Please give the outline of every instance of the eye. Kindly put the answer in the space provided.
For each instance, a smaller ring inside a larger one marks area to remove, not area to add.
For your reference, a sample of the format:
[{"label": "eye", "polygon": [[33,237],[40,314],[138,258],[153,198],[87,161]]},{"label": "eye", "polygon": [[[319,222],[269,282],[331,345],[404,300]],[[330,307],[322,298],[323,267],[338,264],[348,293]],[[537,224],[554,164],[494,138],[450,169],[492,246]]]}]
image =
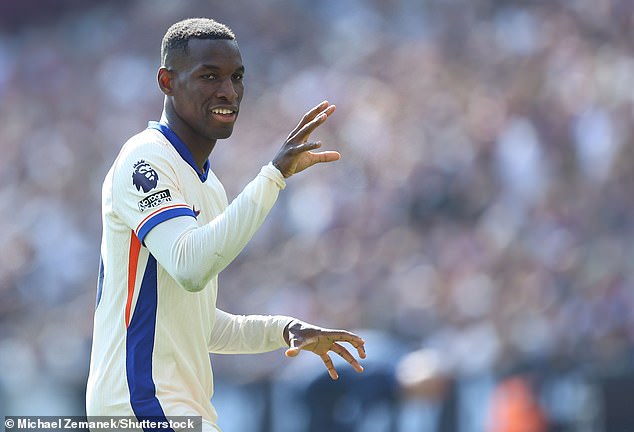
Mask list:
[{"label": "eye", "polygon": [[201,78],[205,80],[211,80],[215,79],[215,75],[212,73],[208,73],[201,75]]},{"label": "eye", "polygon": [[244,74],[240,73],[237,73],[233,75],[233,80],[238,81],[242,81],[244,78]]}]

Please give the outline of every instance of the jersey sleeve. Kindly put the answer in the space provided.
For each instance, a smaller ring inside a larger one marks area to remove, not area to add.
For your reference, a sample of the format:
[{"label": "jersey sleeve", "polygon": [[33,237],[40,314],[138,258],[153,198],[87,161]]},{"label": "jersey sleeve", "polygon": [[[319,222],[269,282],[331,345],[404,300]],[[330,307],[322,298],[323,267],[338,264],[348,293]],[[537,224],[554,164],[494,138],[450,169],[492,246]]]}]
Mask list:
[{"label": "jersey sleeve", "polygon": [[134,230],[139,240],[143,243],[148,233],[160,223],[173,218],[182,216],[196,218],[193,210],[185,201],[182,194],[177,175],[170,160],[171,154],[158,143],[148,142],[124,150],[117,161],[113,175],[113,208],[124,223]]},{"label": "jersey sleeve", "polygon": [[209,342],[209,352],[219,354],[244,354],[268,352],[287,346],[283,336],[284,328],[292,321],[292,317],[277,315],[272,316],[266,315],[234,315],[216,308],[216,317]]},{"label": "jersey sleeve", "polygon": [[158,261],[179,284],[183,288],[189,291],[199,291],[205,288],[210,280],[227,266],[239,254],[261,225],[277,198],[279,190],[285,186],[283,175],[270,164],[263,167],[261,171],[225,209],[209,223],[199,226],[189,218],[174,218],[158,225],[147,235],[145,242],[148,248]]}]

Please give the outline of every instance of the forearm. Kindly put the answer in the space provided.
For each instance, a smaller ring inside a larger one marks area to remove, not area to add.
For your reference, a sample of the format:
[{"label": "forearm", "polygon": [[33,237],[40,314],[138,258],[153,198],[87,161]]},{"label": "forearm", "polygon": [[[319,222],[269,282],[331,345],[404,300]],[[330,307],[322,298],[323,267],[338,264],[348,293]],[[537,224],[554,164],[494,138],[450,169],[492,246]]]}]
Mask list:
[{"label": "forearm", "polygon": [[224,211],[209,223],[199,227],[193,218],[174,218],[161,223],[152,229],[145,238],[145,244],[158,261],[179,284],[189,291],[198,291],[204,288],[210,280],[228,265],[239,254],[261,225],[277,198],[280,188],[284,188],[284,183],[277,171],[270,166],[265,166],[260,173]]},{"label": "forearm", "polygon": [[213,353],[234,354],[259,353],[266,352],[288,346],[283,336],[284,330],[293,319],[286,316],[250,315],[235,315],[216,309],[216,314],[214,326],[209,342],[209,351]]}]

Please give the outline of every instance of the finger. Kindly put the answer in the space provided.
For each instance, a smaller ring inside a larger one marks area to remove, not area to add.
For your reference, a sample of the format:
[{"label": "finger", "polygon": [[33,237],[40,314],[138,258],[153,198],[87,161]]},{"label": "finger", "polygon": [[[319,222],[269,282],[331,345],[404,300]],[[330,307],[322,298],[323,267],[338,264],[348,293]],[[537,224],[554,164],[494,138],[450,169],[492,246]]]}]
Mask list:
[{"label": "finger", "polygon": [[336,105],[332,104],[330,105],[329,105],[319,114],[324,114],[328,117],[333,114],[336,109]]},{"label": "finger", "polygon": [[357,336],[354,341],[349,341],[350,344],[354,346],[357,350],[358,354],[361,359],[365,359],[366,358],[365,345],[364,347],[365,342],[364,340]]},{"label": "finger", "polygon": [[330,376],[332,380],[337,380],[339,376],[335,368],[331,359],[327,353],[324,354],[320,356],[326,367]]},{"label": "finger", "polygon": [[289,140],[296,141],[303,141],[307,140],[311,133],[329,117],[334,111],[336,107],[334,105],[330,105],[329,107],[322,111],[312,120],[305,124],[294,133],[289,136]]},{"label": "finger", "polygon": [[300,350],[299,348],[289,348],[285,351],[285,355],[288,357],[295,357],[299,354]]},{"label": "finger", "polygon": [[315,141],[317,142],[307,142],[299,144],[292,148],[291,152],[294,154],[298,154],[299,153],[316,149],[321,147],[322,143],[319,141]]},{"label": "finger", "polygon": [[299,144],[292,148],[289,152],[296,155],[300,153],[309,151],[314,156],[314,163],[323,162],[329,162],[337,160],[341,158],[340,152],[332,151],[327,151],[315,153],[311,151],[317,149],[322,146],[322,141],[316,141],[314,142],[307,142]]},{"label": "finger", "polygon": [[340,342],[348,342],[356,347],[361,344],[364,344],[365,342],[361,337],[351,332],[343,330],[328,330],[328,336],[333,338]]},{"label": "finger", "polygon": [[360,358],[364,359],[366,358],[366,354],[364,344],[364,342],[363,342],[358,346],[356,346],[358,353]]},{"label": "finger", "polygon": [[334,343],[331,348],[332,351],[336,353],[345,360],[358,372],[363,372],[364,369],[358,361],[354,358],[350,352],[338,343]]},{"label": "finger", "polygon": [[339,342],[348,342],[356,348],[360,358],[364,359],[366,358],[365,345],[364,347],[365,341],[361,337],[353,333],[346,331],[340,330],[331,332],[331,336],[333,337]]},{"label": "finger", "polygon": [[312,156],[313,154],[313,159],[314,163],[322,163],[333,162],[339,160],[341,157],[340,153],[339,153],[335,151],[323,151],[325,152],[313,153],[311,152]]},{"label": "finger", "polygon": [[288,357],[294,357],[298,355],[301,349],[299,340],[296,338],[291,338],[290,343],[290,347],[286,350],[285,355]]},{"label": "finger", "polygon": [[298,355],[301,350],[311,343],[315,341],[311,338],[301,340],[297,338],[292,338],[290,341],[290,348],[286,349],[285,355],[288,357],[294,357]]},{"label": "finger", "polygon": [[329,104],[327,100],[324,100],[318,105],[314,107],[305,114],[297,125],[289,135],[289,138],[296,134],[301,128],[309,122],[313,120],[318,114],[328,107]]}]

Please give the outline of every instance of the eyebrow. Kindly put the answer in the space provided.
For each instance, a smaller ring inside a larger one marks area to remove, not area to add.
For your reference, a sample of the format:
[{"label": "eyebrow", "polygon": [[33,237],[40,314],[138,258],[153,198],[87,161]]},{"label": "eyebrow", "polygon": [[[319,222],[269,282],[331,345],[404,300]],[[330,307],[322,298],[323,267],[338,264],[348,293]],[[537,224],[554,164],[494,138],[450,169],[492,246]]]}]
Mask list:
[{"label": "eyebrow", "polygon": [[[203,69],[215,70],[219,70],[222,69],[218,66],[209,64],[203,64],[198,68]],[[236,69],[235,72],[240,72],[244,73],[245,72],[245,68],[244,65],[242,65]]]}]

